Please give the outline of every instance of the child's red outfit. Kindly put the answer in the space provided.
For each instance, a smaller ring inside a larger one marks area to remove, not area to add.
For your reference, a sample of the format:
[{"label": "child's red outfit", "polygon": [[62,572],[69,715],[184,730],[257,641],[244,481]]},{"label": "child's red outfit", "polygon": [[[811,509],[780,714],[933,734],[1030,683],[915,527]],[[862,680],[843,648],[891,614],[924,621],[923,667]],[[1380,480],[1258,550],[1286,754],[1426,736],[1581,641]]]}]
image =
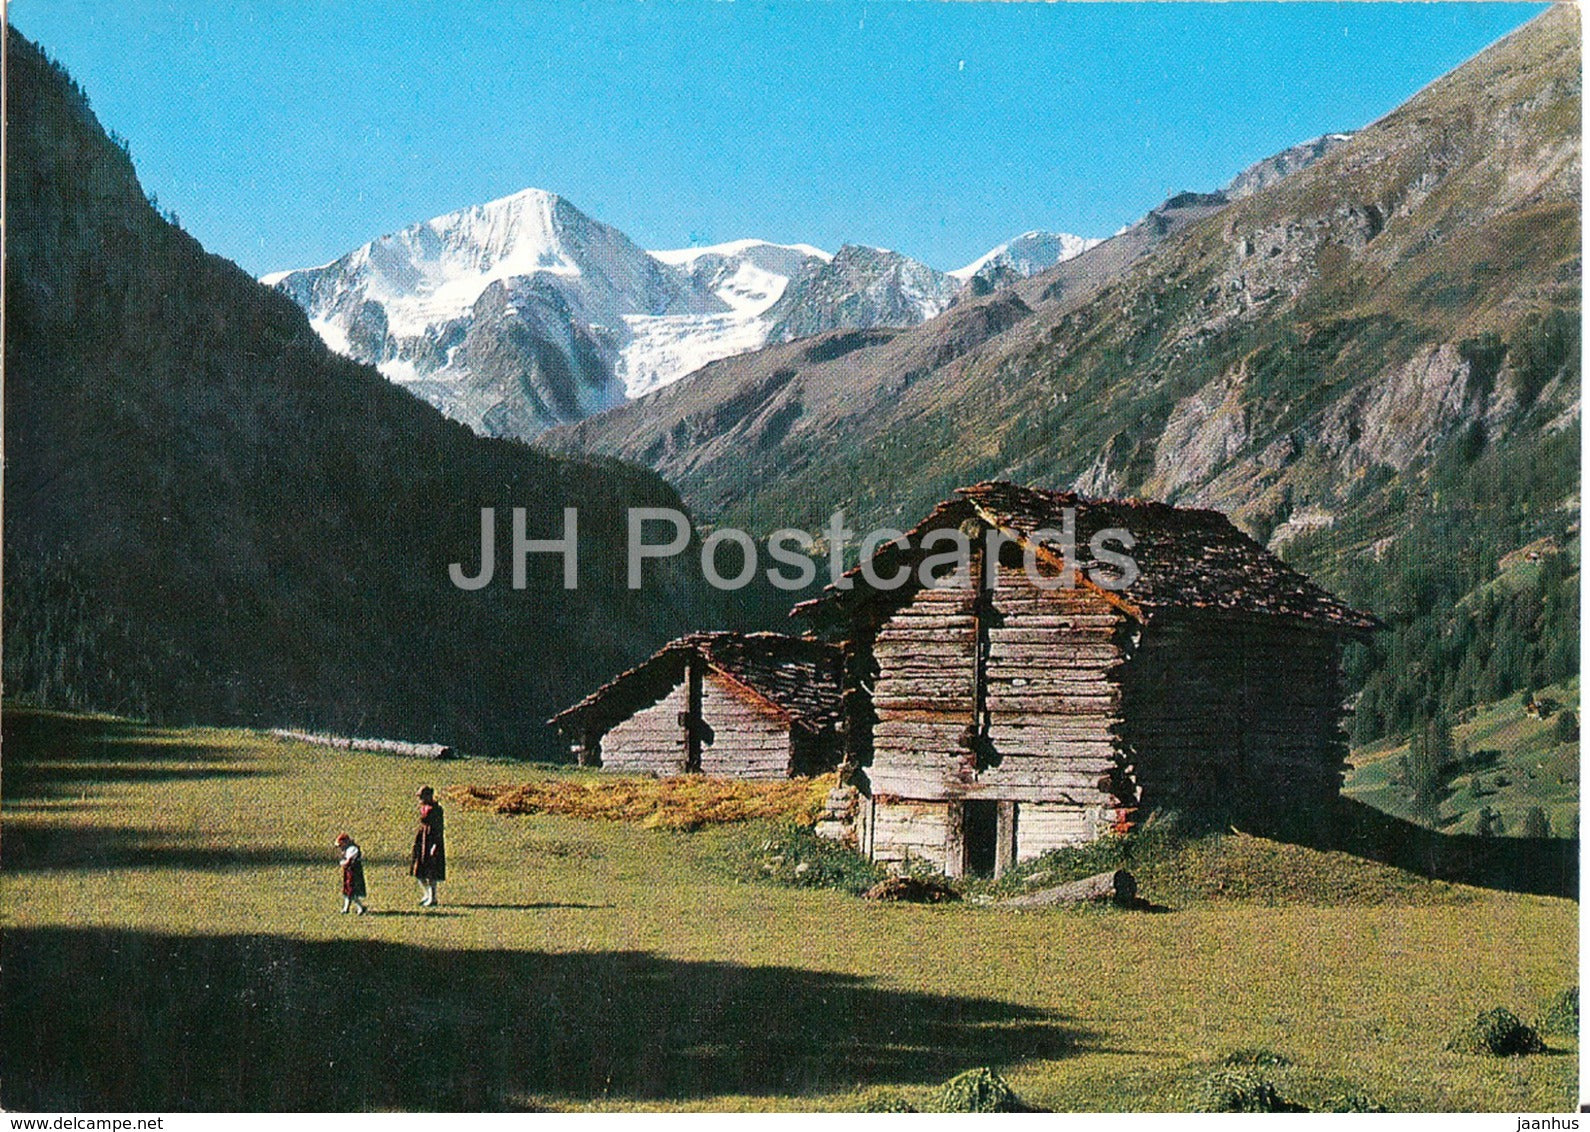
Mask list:
[{"label": "child's red outfit", "polygon": [[357,844],[347,835],[341,835],[336,842],[341,854],[340,863],[342,877],[343,913],[354,911],[358,914],[363,914],[367,911],[363,901],[366,895],[366,887],[362,859],[362,852]]}]

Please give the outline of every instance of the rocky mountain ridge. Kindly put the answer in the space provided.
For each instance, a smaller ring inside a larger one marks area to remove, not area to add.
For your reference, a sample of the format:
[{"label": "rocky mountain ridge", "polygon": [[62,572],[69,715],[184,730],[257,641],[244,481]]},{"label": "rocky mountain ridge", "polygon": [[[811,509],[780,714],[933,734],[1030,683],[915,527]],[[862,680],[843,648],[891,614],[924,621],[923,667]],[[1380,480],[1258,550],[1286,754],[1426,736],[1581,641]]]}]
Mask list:
[{"label": "rocky mountain ridge", "polygon": [[307,312],[317,333],[337,352],[378,367],[388,378],[481,434],[529,439],[548,426],[579,420],[649,392],[715,360],[830,329],[915,325],[939,314],[963,294],[986,293],[1077,253],[1091,242],[1065,234],[1031,233],[980,258],[958,273],[942,273],[898,253],[849,244],[833,255],[811,246],[744,240],[706,247],[649,252],[554,194],[531,188],[505,198],[450,213],[379,238],[323,266],[268,274],[262,281],[285,293]]},{"label": "rocky mountain ridge", "polygon": [[[1465,342],[1488,332],[1505,341],[1555,307],[1577,307],[1577,80],[1564,69],[1573,56],[1554,10],[1356,136],[1330,135],[1263,162],[1218,193],[1180,193],[1120,235],[994,296],[963,302],[918,328],[863,338],[842,333],[719,362],[659,393],[545,437],[550,446],[637,458],[663,472],[713,520],[775,512],[771,499],[812,499],[808,510],[842,505],[879,520],[922,508],[949,486],[994,475],[1221,507],[1266,536],[1305,508],[1323,509],[1374,468],[1400,475],[1432,455],[1464,421],[1503,432],[1520,405],[1505,356],[1491,373]],[[868,451],[912,450],[911,504],[901,509],[898,480],[854,475]],[[1297,478],[1324,463],[1339,479],[1302,490]],[[1533,71],[1513,61],[1523,56],[1543,64]]]}]

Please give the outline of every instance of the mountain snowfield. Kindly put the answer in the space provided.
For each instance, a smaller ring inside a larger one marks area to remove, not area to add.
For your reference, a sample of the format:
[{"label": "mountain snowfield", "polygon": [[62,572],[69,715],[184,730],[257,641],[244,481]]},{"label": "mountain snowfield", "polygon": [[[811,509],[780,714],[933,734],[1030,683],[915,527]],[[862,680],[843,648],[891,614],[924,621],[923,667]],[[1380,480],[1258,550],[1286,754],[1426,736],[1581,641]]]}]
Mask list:
[{"label": "mountain snowfield", "polygon": [[983,282],[980,293],[986,293],[1017,279],[1029,277],[1058,263],[1072,258],[1103,241],[1098,238],[1085,238],[1065,233],[1030,231],[1009,242],[998,246],[965,266],[947,273],[950,277],[972,284]]},{"label": "mountain snowfield", "polygon": [[726,313],[694,315],[631,316],[625,320],[633,339],[621,353],[621,370],[628,398],[637,398],[715,360],[765,346],[771,325],[764,316],[784,295],[791,281],[809,266],[826,264],[834,257],[811,245],[779,245],[750,238],[717,245],[649,252],[654,259],[685,272],[695,286],[712,294],[729,308]]},{"label": "mountain snowfield", "polygon": [[550,192],[530,188],[501,199],[452,212],[378,238],[323,266],[271,273],[261,279],[297,301],[329,348],[375,366],[388,378],[481,434],[531,438],[554,424],[579,420],[655,390],[716,360],[831,328],[915,325],[941,314],[964,293],[983,294],[1077,254],[1098,242],[1066,234],[1030,232],[947,274],[888,250],[849,244],[834,255],[809,245],[746,239],[704,247],[649,251]]}]

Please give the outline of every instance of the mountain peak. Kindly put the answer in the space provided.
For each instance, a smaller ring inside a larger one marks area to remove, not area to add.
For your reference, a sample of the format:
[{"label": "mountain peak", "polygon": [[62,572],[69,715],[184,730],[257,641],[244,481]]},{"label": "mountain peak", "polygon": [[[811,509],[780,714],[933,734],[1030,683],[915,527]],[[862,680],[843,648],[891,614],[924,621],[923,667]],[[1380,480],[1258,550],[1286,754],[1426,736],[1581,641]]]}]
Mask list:
[{"label": "mountain peak", "polygon": [[1028,277],[1082,253],[1101,241],[1097,239],[1035,229],[997,246],[966,265],[946,273],[952,278],[973,284],[978,292],[993,289],[1017,278]]},{"label": "mountain peak", "polygon": [[1227,200],[1233,201],[1245,198],[1308,166],[1351,140],[1354,135],[1349,132],[1338,132],[1318,136],[1254,163],[1232,180],[1222,192]]},{"label": "mountain peak", "polygon": [[734,258],[765,250],[789,252],[826,261],[833,259],[832,254],[814,246],[802,243],[786,244],[752,238],[748,238],[708,245],[698,245],[676,249],[652,250],[648,253],[662,262],[678,266],[689,266],[706,257]]}]

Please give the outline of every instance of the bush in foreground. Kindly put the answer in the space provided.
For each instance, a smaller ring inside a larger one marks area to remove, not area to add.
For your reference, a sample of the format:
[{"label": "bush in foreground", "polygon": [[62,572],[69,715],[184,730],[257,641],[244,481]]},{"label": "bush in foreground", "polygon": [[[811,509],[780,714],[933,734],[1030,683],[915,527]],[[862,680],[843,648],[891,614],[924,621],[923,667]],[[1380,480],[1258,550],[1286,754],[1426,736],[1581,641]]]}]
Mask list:
[{"label": "bush in foreground", "polygon": [[861,1093],[856,1100],[853,1111],[868,1113],[912,1113],[922,1111],[942,1113],[995,1113],[1040,1111],[1025,1103],[998,1072],[986,1066],[972,1069],[952,1077],[942,1085],[921,1110],[899,1092],[889,1089],[873,1089]]},{"label": "bush in foreground", "polygon": [[987,1067],[980,1067],[955,1076],[942,1086],[936,1099],[935,1110],[948,1113],[977,1113],[1030,1111],[1006,1081],[998,1073]]},{"label": "bush in foreground", "polygon": [[865,1113],[915,1113],[920,1111],[897,1092],[883,1091],[864,1095],[857,1104],[855,1111]]},{"label": "bush in foreground", "polygon": [[1197,1107],[1200,1112],[1290,1112],[1305,1111],[1302,1107],[1285,1099],[1267,1075],[1258,1068],[1244,1066],[1222,1068],[1204,1079],[1198,1087]]},{"label": "bush in foreground", "polygon": [[1544,1052],[1545,1046],[1538,1033],[1506,1008],[1498,1007],[1481,1013],[1450,1039],[1445,1048],[1458,1052],[1499,1057],[1517,1056]]},{"label": "bush in foreground", "polygon": [[1227,1054],[1222,1060],[1224,1066],[1232,1068],[1242,1068],[1265,1069],[1290,1067],[1293,1063],[1290,1058],[1266,1047],[1246,1047]]}]

